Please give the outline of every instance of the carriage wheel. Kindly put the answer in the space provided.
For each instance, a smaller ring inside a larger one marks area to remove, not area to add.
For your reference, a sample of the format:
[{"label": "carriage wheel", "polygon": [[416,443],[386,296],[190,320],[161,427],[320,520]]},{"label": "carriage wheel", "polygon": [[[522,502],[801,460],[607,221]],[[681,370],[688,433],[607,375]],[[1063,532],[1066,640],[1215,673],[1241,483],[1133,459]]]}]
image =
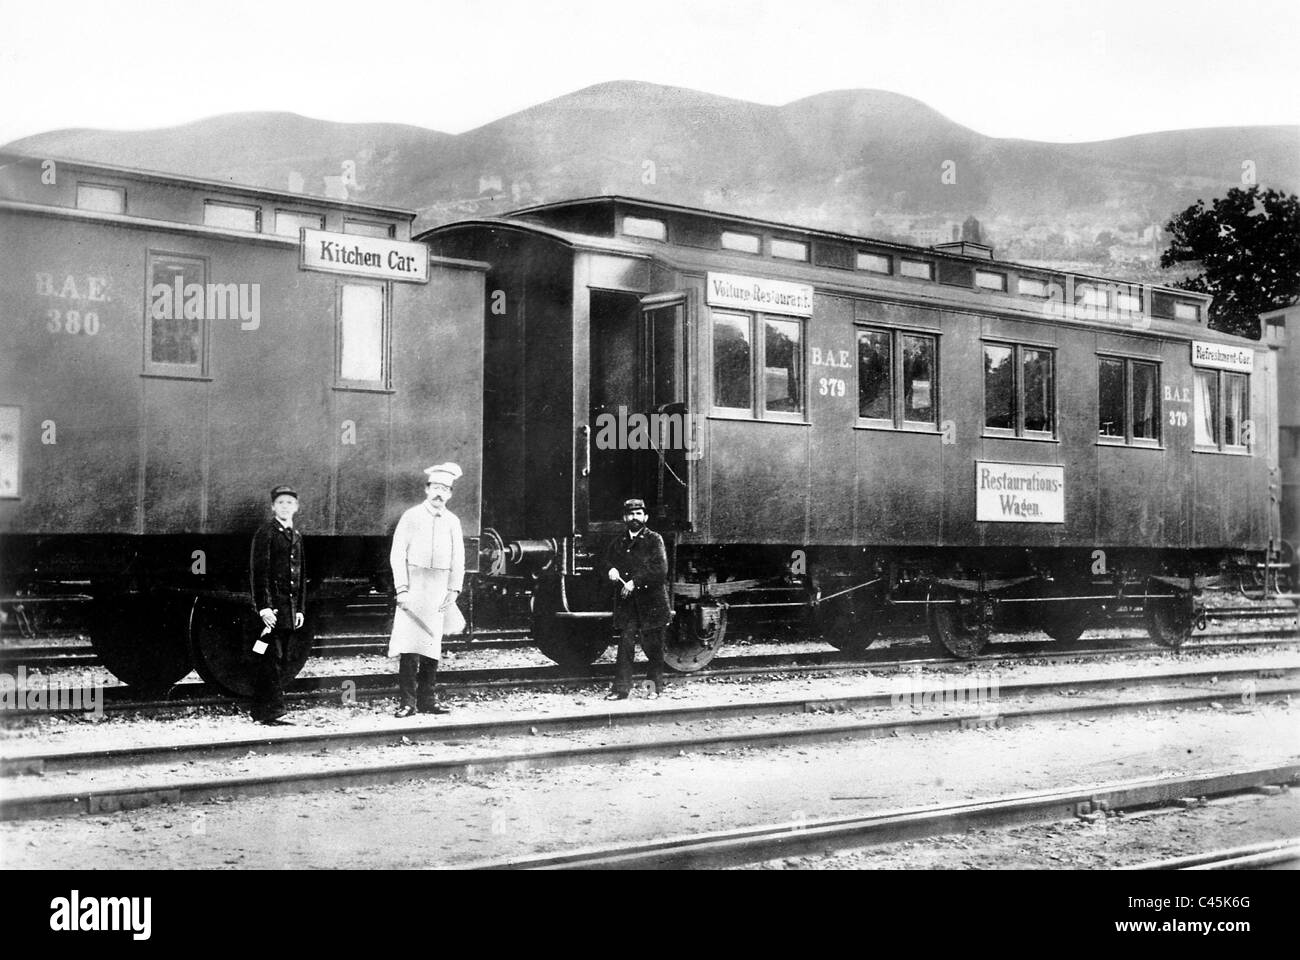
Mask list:
[{"label": "carriage wheel", "polygon": [[96,589],[90,607],[90,636],[93,649],[105,668],[121,681],[146,697],[160,695],[191,671],[192,662],[185,636],[188,599],[168,594],[130,593]]},{"label": "carriage wheel", "polygon": [[[991,633],[986,618],[980,616],[978,600],[971,598],[967,602],[933,603],[927,604],[927,623],[930,636],[934,643],[953,656],[963,659],[977,657],[989,643]],[[936,595],[931,599],[958,601],[962,599],[954,590]]]},{"label": "carriage wheel", "polygon": [[1045,604],[1046,609],[1043,614],[1039,624],[1040,629],[1052,639],[1064,643],[1076,642],[1091,625],[1092,611],[1085,602],[1075,601],[1065,601],[1058,604]]},{"label": "carriage wheel", "polygon": [[866,591],[856,591],[819,604],[815,608],[815,628],[826,642],[843,652],[851,654],[859,654],[865,651],[878,636],[876,626],[872,621],[870,603],[860,594]]},{"label": "carriage wheel", "polygon": [[1194,613],[1190,595],[1183,597],[1152,599],[1146,601],[1145,608],[1148,632],[1151,638],[1158,644],[1177,650],[1190,638],[1194,624]]},{"label": "carriage wheel", "polygon": [[723,645],[726,629],[726,608],[716,603],[693,604],[679,609],[673,623],[665,630],[664,663],[678,672],[686,673],[698,671],[711,662]]},{"label": "carriage wheel", "polygon": [[[251,603],[200,597],[195,600],[189,626],[189,642],[196,670],[203,679],[229,696],[247,697],[253,694],[253,680],[260,655],[253,652],[253,645],[259,637],[264,625]],[[303,628],[293,633],[290,648],[283,664],[282,682],[287,685],[301,670],[311,653],[315,633],[312,617],[308,616]]]},{"label": "carriage wheel", "polygon": [[[537,582],[531,600],[532,616],[531,637],[538,650],[554,662],[569,669],[585,669],[604,654],[611,642],[611,617],[607,615],[584,617],[563,616],[564,605],[560,593],[559,577],[547,577]],[[570,611],[579,599],[591,599],[597,592],[590,577],[587,581],[571,578],[566,584]],[[593,609],[583,604],[576,609]]]}]

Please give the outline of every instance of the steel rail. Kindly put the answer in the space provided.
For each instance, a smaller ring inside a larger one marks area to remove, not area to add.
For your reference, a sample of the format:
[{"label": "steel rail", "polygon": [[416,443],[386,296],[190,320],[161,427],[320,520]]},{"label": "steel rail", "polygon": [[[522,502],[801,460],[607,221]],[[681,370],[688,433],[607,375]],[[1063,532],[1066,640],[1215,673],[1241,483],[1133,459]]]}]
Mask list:
[{"label": "steel rail", "polygon": [[1165,806],[1183,796],[1220,796],[1243,792],[1260,786],[1293,783],[1300,779],[1300,763],[1243,770],[1216,771],[1175,777],[1106,782],[1087,786],[951,804],[882,811],[862,816],[769,825],[661,839],[643,843],[617,844],[529,856],[448,865],[460,869],[647,869],[716,868],[813,853],[853,849],[981,829],[1003,828],[1020,824],[1066,820],[1096,808],[1132,810]]},{"label": "steel rail", "polygon": [[1300,836],[1283,839],[1140,863],[1117,868],[1128,871],[1175,870],[1263,869],[1284,868],[1300,860]]},{"label": "steel rail", "polygon": [[[690,751],[746,750],[985,728],[1003,728],[1066,719],[1106,717],[1156,709],[1177,710],[1207,705],[1223,698],[1223,690],[1208,693],[1022,709],[986,714],[911,718],[678,737],[648,741],[494,753],[476,756],[373,763],[356,762],[340,767],[286,771],[273,774],[183,779],[167,778],[114,787],[85,784],[0,796],[0,821],[105,813],[163,803],[187,803],[225,798],[278,795],[352,786],[364,786],[500,772],[622,762],[639,759],[674,757]],[[1300,693],[1300,684],[1267,689],[1266,695]]]},{"label": "steel rail", "polygon": [[1300,663],[1291,666],[1224,670],[1215,668],[1170,673],[998,684],[996,690],[980,685],[981,677],[959,678],[955,684],[928,677],[929,685],[914,683],[883,692],[800,697],[710,705],[693,705],[525,717],[486,721],[419,721],[363,730],[311,732],[288,729],[256,736],[84,750],[68,749],[9,751],[0,757],[0,775],[37,774],[118,767],[162,760],[173,762],[240,757],[252,752],[264,754],[304,754],[320,750],[372,746],[406,737],[414,742],[568,733],[626,726],[660,726],[733,718],[815,713],[834,713],[908,705],[977,705],[992,710],[1007,702],[1068,691],[1070,695],[1143,686],[1193,685],[1214,682],[1219,700],[1242,694],[1260,695],[1254,688],[1230,689],[1233,681],[1280,680],[1300,675]]},{"label": "steel rail", "polygon": [[[1154,644],[1129,648],[1126,638],[1111,638],[1111,646],[1073,649],[1056,641],[1027,642],[1025,650],[996,650],[963,660],[930,656],[887,660],[868,657],[851,661],[826,659],[831,653],[816,651],[791,654],[730,656],[713,662],[724,665],[689,673],[670,673],[669,683],[788,674],[851,673],[857,671],[897,672],[922,667],[950,669],[982,664],[1032,659],[1053,662],[1111,657],[1126,659],[1158,653],[1234,652],[1285,647],[1300,643],[1300,633],[1261,630],[1246,635],[1255,639],[1187,643],[1177,650]],[[584,675],[567,674],[557,665],[506,668],[450,669],[439,672],[439,684],[446,693],[494,690],[583,687],[603,683],[614,675],[613,663],[597,663]],[[138,699],[133,688],[123,685],[105,686],[101,703],[105,712],[158,712],[195,707],[239,708],[243,700],[222,694],[201,681],[175,683],[166,699]],[[285,695],[288,701],[305,702],[336,699],[345,694],[365,701],[394,696],[398,692],[394,673],[379,674],[325,675],[295,678]],[[71,713],[84,712],[76,707],[59,710],[48,707],[41,709],[17,708],[0,712],[0,720],[29,718],[58,712]],[[82,704],[94,701],[96,695],[84,688],[67,688],[67,703]],[[867,653],[888,654],[894,648],[879,648]],[[1212,636],[1238,636],[1225,633]]]}]

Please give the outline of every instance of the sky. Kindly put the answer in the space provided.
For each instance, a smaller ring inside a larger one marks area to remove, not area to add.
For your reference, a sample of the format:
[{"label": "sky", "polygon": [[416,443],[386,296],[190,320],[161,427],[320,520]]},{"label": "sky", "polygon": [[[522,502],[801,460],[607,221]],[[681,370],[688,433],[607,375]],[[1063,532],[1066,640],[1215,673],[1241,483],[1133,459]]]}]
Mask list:
[{"label": "sky", "polygon": [[276,109],[342,122],[401,122],[456,134],[585,86],[611,80],[640,80],[779,105],[827,90],[871,87],[906,94],[985,135],[1076,142],[1190,127],[1300,123],[1300,3],[1295,0],[1038,0],[447,0],[371,2],[235,0],[185,2],[0,0],[0,142],[64,127],[138,129],[168,126],[227,112]]}]

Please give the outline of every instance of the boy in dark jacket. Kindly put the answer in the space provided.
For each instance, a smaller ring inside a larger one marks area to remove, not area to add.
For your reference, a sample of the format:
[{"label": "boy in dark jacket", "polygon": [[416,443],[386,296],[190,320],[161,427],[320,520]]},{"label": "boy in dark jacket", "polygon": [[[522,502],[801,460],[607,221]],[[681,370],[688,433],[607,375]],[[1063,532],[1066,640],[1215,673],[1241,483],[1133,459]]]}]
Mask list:
[{"label": "boy in dark jacket", "polygon": [[253,537],[250,559],[250,576],[253,602],[264,626],[261,636],[253,647],[258,663],[255,671],[252,716],[258,722],[271,725],[287,725],[291,722],[284,719],[283,670],[295,632],[303,627],[305,619],[305,593],[303,537],[293,526],[293,518],[298,508],[298,497],[293,488],[281,485],[271,491],[273,517],[260,526]]}]

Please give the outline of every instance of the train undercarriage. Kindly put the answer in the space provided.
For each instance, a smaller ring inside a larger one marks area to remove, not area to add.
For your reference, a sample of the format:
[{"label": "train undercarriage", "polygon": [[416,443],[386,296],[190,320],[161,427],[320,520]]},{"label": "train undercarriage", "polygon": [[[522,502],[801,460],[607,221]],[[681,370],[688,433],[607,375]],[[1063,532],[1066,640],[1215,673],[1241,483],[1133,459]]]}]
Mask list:
[{"label": "train undercarriage", "polygon": [[[966,659],[981,654],[995,630],[1041,630],[1057,641],[1073,642],[1086,630],[1138,615],[1155,643],[1178,649],[1205,619],[1203,592],[1229,588],[1253,599],[1288,598],[1287,566],[1276,553],[1252,554],[1244,551],[1040,550],[932,548],[811,548],[745,545],[705,546],[677,542],[669,537],[670,579],[676,616],[665,643],[665,659],[675,670],[689,672],[703,667],[723,648],[729,629],[755,622],[804,637],[818,637],[847,653],[861,652],[881,637],[924,630],[943,654]],[[561,541],[537,570],[531,622],[540,650],[558,662],[577,667],[598,658],[608,646],[610,591],[581,542]]]},{"label": "train undercarriage", "polygon": [[[1292,597],[1286,556],[1238,551],[1060,550],[798,547],[693,544],[668,535],[671,593],[676,614],[667,636],[664,659],[675,671],[691,672],[705,667],[736,632],[819,638],[852,655],[885,636],[925,632],[943,654],[965,659],[981,654],[995,630],[1041,630],[1057,641],[1075,641],[1085,630],[1140,616],[1154,642],[1177,649],[1204,620],[1203,591],[1229,588],[1255,599]],[[159,693],[195,669],[204,680],[235,696],[249,695],[259,620],[249,601],[245,537],[8,537],[0,554],[3,629],[10,638],[61,627],[87,632],[104,667],[145,695]],[[612,592],[594,560],[596,545],[581,539],[506,542],[490,529],[483,532],[478,575],[470,577],[463,603],[473,621],[514,616],[527,622],[493,624],[527,627],[539,651],[563,666],[581,670],[603,655],[611,644]],[[306,661],[322,625],[359,607],[388,612],[391,602],[386,540],[378,538],[307,538],[309,615],[287,667],[294,676]],[[529,612],[508,602],[525,597]]]}]

